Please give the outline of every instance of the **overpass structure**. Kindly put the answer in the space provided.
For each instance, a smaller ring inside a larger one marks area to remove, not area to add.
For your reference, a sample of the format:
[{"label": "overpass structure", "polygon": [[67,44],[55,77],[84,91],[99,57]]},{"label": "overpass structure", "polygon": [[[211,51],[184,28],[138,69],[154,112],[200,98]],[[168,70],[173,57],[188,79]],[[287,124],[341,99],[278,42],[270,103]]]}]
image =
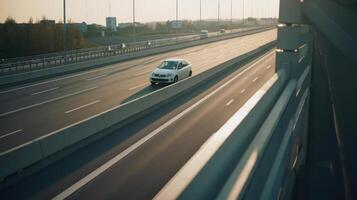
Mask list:
[{"label": "overpass structure", "polygon": [[[197,46],[182,50],[180,56],[203,56],[196,62],[204,69],[196,76],[169,86],[142,94],[122,104],[51,133],[36,135],[38,131],[34,131],[35,139],[6,148],[0,155],[0,175],[4,178],[0,185],[1,199],[10,199],[31,197],[37,199],[89,199],[93,198],[134,199],[325,199],[356,199],[354,187],[357,183],[355,150],[356,130],[355,118],[357,97],[357,86],[354,82],[357,68],[357,30],[353,23],[357,20],[356,0],[282,0],[280,4],[280,24],[277,29],[277,42],[268,37],[276,30],[267,31],[211,44],[212,54],[203,52],[210,46]],[[26,89],[27,85],[8,89],[2,92],[11,92]],[[238,55],[234,46],[243,44],[245,50]],[[202,60],[210,63],[215,56],[217,62],[209,68]],[[252,41],[258,41],[259,35],[264,35],[260,41],[252,46],[248,45]],[[136,73],[146,74],[145,70]],[[6,116],[14,113],[4,112]],[[113,83],[109,80],[104,85]]]}]

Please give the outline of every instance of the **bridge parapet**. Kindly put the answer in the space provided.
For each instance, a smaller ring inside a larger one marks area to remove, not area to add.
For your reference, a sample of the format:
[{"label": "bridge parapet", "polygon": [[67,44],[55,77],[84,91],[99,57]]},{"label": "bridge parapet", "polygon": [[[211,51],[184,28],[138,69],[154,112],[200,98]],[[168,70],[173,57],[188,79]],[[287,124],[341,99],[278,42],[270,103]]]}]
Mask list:
[{"label": "bridge parapet", "polygon": [[[197,199],[205,199],[213,197],[217,199],[291,199],[297,173],[305,160],[307,148],[308,121],[310,101],[310,90],[313,46],[313,34],[310,26],[304,24],[302,11],[303,1],[291,0],[281,1],[280,24],[278,28],[278,42],[276,54],[276,81],[263,91],[267,91],[254,106],[248,101],[250,108],[240,123],[229,132],[222,127],[222,135],[229,135],[223,144],[194,178],[186,176],[185,169],[196,166],[194,156],[164,188],[156,197],[156,199],[178,198],[185,199],[193,196]],[[182,191],[177,192],[177,183],[181,185],[188,177],[193,179]],[[203,147],[200,152],[203,156],[197,156],[197,163],[205,155]],[[208,149],[207,153],[213,150]],[[219,134],[221,129],[215,134]]]}]

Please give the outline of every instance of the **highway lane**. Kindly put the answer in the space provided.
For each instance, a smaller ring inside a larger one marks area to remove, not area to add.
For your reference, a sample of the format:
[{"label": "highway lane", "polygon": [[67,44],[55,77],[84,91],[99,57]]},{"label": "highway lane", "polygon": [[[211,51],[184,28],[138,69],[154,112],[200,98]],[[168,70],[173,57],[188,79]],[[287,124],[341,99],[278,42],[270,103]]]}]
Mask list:
[{"label": "highway lane", "polygon": [[[8,75],[9,70],[15,73],[19,73],[49,67],[48,65],[55,65],[59,63],[63,63],[62,53],[58,52],[50,54],[33,56],[18,58],[6,59],[3,67],[6,67],[0,71]],[[110,38],[108,42],[101,41],[108,44],[100,47],[89,49],[84,49],[72,51],[68,51],[66,55],[70,57],[70,61],[75,61],[80,60],[84,57],[88,60],[98,59],[98,55],[100,57],[107,57],[108,49],[117,49],[119,45],[121,50],[121,42],[117,41],[110,41]],[[173,36],[160,38],[160,36],[156,35],[153,40],[150,40],[152,44],[155,44],[159,46],[163,46],[175,43],[176,37]],[[147,45],[148,39],[139,41],[135,43],[126,43],[127,50],[131,51],[135,48],[141,47],[142,48]],[[194,41],[199,39],[199,34],[191,34],[189,35],[177,37],[179,43],[184,42]],[[247,28],[242,28],[231,30],[230,29],[229,33],[233,33],[242,32],[255,29],[264,28],[262,27],[245,27]],[[225,33],[215,32],[210,32],[209,37],[221,36],[226,35]],[[101,38],[101,40],[108,40],[108,38]],[[7,64],[11,64],[12,65],[9,69]],[[157,47],[152,46],[153,49]],[[31,67],[29,61],[31,61]],[[117,43],[117,45],[114,44]],[[46,60],[46,62],[43,61]]]},{"label": "highway lane", "polygon": [[[155,195],[199,148],[202,144],[226,122],[250,97],[272,77],[275,71],[275,67],[268,69],[269,65],[275,65],[275,61],[274,57],[271,53],[269,57],[247,72],[243,75],[238,77],[221,90],[218,91],[205,101],[190,110],[187,114],[178,118],[171,124],[167,126],[163,125],[165,128],[137,149],[134,150],[126,157],[120,160],[94,179],[84,185],[71,195],[69,199],[87,199],[91,198],[102,199],[108,198],[117,199],[152,199]],[[226,81],[233,80],[230,76]]]},{"label": "highway lane", "polygon": [[178,57],[187,59],[193,63],[193,69],[194,75],[199,73],[244,53],[248,52],[263,44],[271,41],[276,38],[276,30],[273,30],[265,32],[185,49],[115,64],[105,67],[54,78],[9,89],[0,91],[0,152],[4,151],[69,125],[136,98],[153,91],[158,88],[149,87],[148,77],[149,73],[158,65],[161,60],[172,57]]},{"label": "highway lane", "polygon": [[[52,165],[44,170],[27,178],[14,186],[0,191],[0,199],[8,199],[28,197],[36,199],[49,199],[69,188],[72,192],[66,193],[72,199],[151,199],[175,174],[213,133],[217,131],[254,93],[272,77],[275,72],[275,58],[274,51],[223,78],[219,77],[206,85],[201,86],[193,91],[137,120],[114,132],[101,140],[89,145],[68,157]],[[80,186],[72,188],[75,183]],[[106,169],[101,171],[95,169]]]}]

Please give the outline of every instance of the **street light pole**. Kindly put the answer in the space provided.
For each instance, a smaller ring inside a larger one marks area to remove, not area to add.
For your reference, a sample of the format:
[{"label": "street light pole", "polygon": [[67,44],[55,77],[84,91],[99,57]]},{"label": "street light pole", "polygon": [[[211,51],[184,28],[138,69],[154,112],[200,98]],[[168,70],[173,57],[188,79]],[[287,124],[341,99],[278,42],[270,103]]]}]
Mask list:
[{"label": "street light pole", "polygon": [[178,40],[178,0],[176,0],[176,20],[174,28],[175,27],[176,42],[177,44]]},{"label": "street light pole", "polygon": [[68,62],[67,61],[67,49],[66,45],[67,41],[67,33],[66,18],[66,0],[63,0],[63,15],[64,25],[63,30],[64,28],[63,35],[63,43],[64,59],[64,63]]},{"label": "street light pole", "polygon": [[251,1],[251,18],[254,18],[254,11],[253,7],[254,5],[253,0],[249,0]]},{"label": "street light pole", "polygon": [[133,41],[136,42],[136,26],[135,11],[135,0],[133,0]]},{"label": "street light pole", "polygon": [[202,0],[200,0],[200,29],[202,29]]},{"label": "street light pole", "polygon": [[233,0],[231,0],[231,33],[233,30]]},{"label": "street light pole", "polygon": [[245,24],[244,21],[244,17],[245,7],[244,0],[243,1],[243,13],[242,11],[243,15],[243,20],[242,18],[243,26]]},{"label": "street light pole", "polygon": [[220,21],[220,0],[218,0],[218,16],[217,23],[219,29]]}]

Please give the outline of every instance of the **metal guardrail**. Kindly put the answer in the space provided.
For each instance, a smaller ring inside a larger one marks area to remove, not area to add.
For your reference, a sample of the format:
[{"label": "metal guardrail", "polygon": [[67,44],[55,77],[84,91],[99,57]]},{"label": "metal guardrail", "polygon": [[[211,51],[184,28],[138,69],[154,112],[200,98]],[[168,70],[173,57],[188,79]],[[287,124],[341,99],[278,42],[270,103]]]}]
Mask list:
[{"label": "metal guardrail", "polygon": [[[95,48],[91,48],[67,51],[65,60],[63,52],[59,52],[47,54],[32,56],[15,58],[5,59],[0,60],[0,76],[13,74],[36,70],[69,64],[77,63],[90,60],[107,57],[114,56],[130,54],[131,53],[160,47],[199,40],[200,40],[200,35],[194,35],[190,36],[186,36],[170,38],[160,39],[147,41],[143,41],[132,43],[125,43],[118,45],[112,45],[99,47]],[[262,27],[258,27],[232,30],[231,32],[222,34],[216,33],[211,33],[208,38],[214,38],[238,33],[248,31],[267,28],[266,26]]]}]

